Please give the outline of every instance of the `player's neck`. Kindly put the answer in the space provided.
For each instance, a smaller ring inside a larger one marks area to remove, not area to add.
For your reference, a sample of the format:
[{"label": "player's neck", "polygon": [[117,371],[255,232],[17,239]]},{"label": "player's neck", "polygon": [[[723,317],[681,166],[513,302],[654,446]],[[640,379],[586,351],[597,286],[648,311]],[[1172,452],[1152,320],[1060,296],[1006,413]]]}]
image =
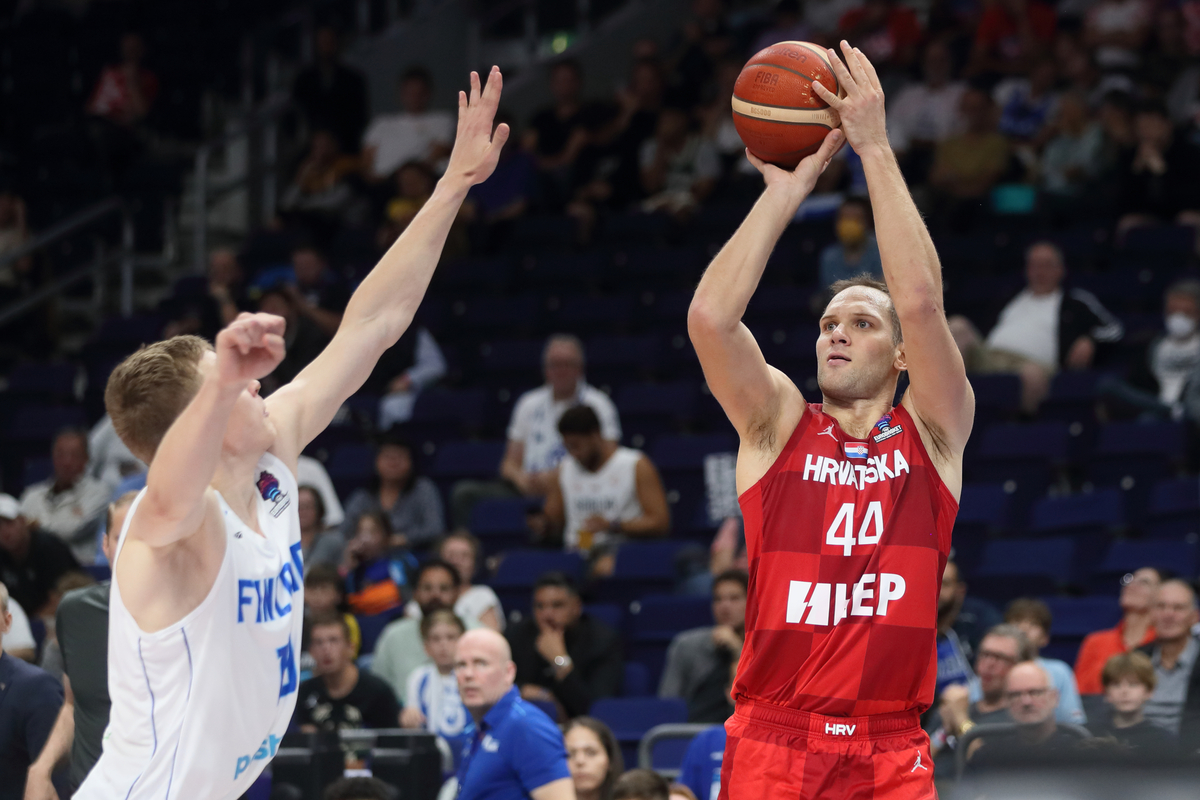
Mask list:
[{"label": "player's neck", "polygon": [[255,507],[257,492],[255,485],[255,474],[259,457],[246,454],[232,454],[224,452],[219,462],[211,483],[212,487],[219,492],[229,506],[252,530],[258,531]]},{"label": "player's neck", "polygon": [[844,432],[855,438],[866,438],[879,419],[891,408],[890,396],[870,399],[860,399],[845,401],[823,396],[822,411],[836,420]]}]

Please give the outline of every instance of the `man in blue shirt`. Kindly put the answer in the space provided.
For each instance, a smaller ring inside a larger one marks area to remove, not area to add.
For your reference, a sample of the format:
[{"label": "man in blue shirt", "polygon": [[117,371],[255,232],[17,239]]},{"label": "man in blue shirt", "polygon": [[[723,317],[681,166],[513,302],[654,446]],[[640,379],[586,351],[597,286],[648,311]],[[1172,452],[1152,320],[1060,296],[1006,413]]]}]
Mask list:
[{"label": "man in blue shirt", "polygon": [[12,618],[8,610],[8,591],[0,582],[0,800],[19,800],[23,799],[28,769],[41,751],[52,728],[63,701],[63,690],[60,684],[46,672],[3,652],[3,637],[11,624]]},{"label": "man in blue shirt", "polygon": [[467,632],[459,639],[456,652],[455,670],[462,700],[475,722],[457,774],[459,787],[458,800],[526,800],[574,800],[575,796],[562,735],[555,723],[537,707],[523,700],[514,685],[516,670],[507,641],[497,632],[487,628]]}]

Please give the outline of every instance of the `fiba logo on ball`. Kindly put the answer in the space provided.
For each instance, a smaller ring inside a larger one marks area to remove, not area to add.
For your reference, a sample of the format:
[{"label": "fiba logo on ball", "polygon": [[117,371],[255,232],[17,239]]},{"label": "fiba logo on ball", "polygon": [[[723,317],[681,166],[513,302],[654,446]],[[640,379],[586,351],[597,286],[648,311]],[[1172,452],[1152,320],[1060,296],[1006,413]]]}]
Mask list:
[{"label": "fiba logo on ball", "polygon": [[782,42],[764,49],[752,57],[743,69],[735,83],[732,101],[733,122],[742,140],[754,155],[769,163],[792,169],[805,157],[817,151],[829,130],[840,126],[840,117],[810,88],[813,81],[840,95],[845,95],[822,48],[805,42]]},{"label": "fiba logo on ball", "polygon": [[286,493],[280,490],[278,478],[265,470],[260,476],[257,482],[257,487],[263,499],[272,502],[271,515],[277,518],[287,509],[290,503]]}]

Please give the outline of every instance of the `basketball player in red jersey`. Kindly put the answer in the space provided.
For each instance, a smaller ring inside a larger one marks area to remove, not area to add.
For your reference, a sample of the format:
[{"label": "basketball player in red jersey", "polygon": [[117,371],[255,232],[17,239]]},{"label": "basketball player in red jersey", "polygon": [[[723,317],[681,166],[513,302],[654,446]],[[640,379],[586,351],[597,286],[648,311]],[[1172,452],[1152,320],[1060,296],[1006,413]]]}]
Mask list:
[{"label": "basketball player in red jersey", "polygon": [[[747,218],[705,272],[689,309],[689,332],[712,392],[740,434],[737,481],[745,525],[750,574],[745,643],[734,688],[736,711],[728,723],[720,800],[795,798],[831,800],[914,800],[936,797],[927,738],[917,719],[932,703],[936,676],[936,625],[938,596],[960,490],[962,456],[974,416],[974,397],[945,318],[939,260],[887,141],[883,94],[875,69],[859,51],[842,42],[844,65],[833,50],[827,54],[846,97],[814,83],[814,90],[841,114],[842,129],[829,132],[819,151],[788,172],[747,155],[764,176],[766,188]],[[766,362],[751,333],[740,321],[776,242],[825,167],[846,140],[861,157],[875,216],[886,285],[866,280],[840,282],[822,317],[816,347],[822,403],[808,404],[793,381]],[[907,369],[911,382],[902,402],[893,408],[899,374]]]}]

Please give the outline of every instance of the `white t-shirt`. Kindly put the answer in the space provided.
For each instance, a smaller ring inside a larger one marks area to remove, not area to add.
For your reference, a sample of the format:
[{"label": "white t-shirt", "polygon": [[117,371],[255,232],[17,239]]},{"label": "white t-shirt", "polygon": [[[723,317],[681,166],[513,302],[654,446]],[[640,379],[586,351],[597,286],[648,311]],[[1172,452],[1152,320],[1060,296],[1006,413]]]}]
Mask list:
[{"label": "white t-shirt", "polygon": [[620,441],[621,427],[615,406],[607,395],[581,381],[574,397],[564,400],[555,400],[550,386],[546,385],[522,394],[515,405],[507,435],[509,440],[522,442],[524,446],[523,469],[527,472],[540,472],[555,468],[566,454],[557,426],[560,417],[570,407],[581,404],[591,407],[599,418],[602,436],[609,441]]},{"label": "white t-shirt", "polygon": [[1027,289],[1018,294],[1002,311],[997,323],[987,338],[987,343],[990,348],[1020,355],[1054,369],[1058,362],[1058,323],[1063,294],[1061,289],[1045,295],[1035,295]]},{"label": "white t-shirt", "polygon": [[[560,467],[560,483],[563,494],[565,513],[564,546],[568,551],[578,549],[580,545],[580,530],[585,520],[596,514],[611,522],[632,520],[643,514],[636,488],[636,466],[644,454],[631,448],[619,447],[597,472],[589,472],[573,458],[567,455]],[[612,537],[606,533],[599,533],[593,539],[592,546],[606,544]]]},{"label": "white t-shirt", "polygon": [[[504,632],[506,625],[504,613],[499,598],[490,587],[483,585],[474,585],[460,596],[454,606],[454,612],[469,629],[481,627],[480,617],[490,608],[494,608],[499,622],[499,631]],[[405,616],[420,621],[423,616],[420,606],[411,599],[405,606]]]},{"label": "white t-shirt", "polygon": [[409,675],[406,706],[418,708],[426,718],[425,729],[450,740],[464,733],[469,716],[461,700],[455,674],[441,675],[436,665],[431,663],[419,666]]},{"label": "white t-shirt", "polygon": [[36,644],[28,617],[23,609],[17,601],[10,597],[8,601],[8,610],[13,619],[8,632],[3,635],[3,645],[8,651],[25,650],[36,650]]},{"label": "white t-shirt", "polygon": [[923,83],[911,85],[903,89],[889,105],[887,123],[889,138],[893,148],[899,151],[907,150],[913,140],[940,142],[960,132],[964,125],[963,119],[959,111],[959,104],[966,85],[959,81],[934,89]]},{"label": "white t-shirt", "polygon": [[312,457],[301,455],[298,459],[297,476],[298,486],[312,486],[320,495],[325,507],[325,516],[323,523],[326,528],[333,528],[341,525],[344,520],[344,510],[328,473],[320,461]]},{"label": "white t-shirt", "polygon": [[[1099,33],[1103,34],[1135,31],[1146,26],[1149,21],[1151,10],[1143,0],[1107,0],[1092,7],[1087,15],[1087,23]],[[1137,66],[1140,57],[1136,51],[1127,48],[1111,45],[1097,47],[1095,54],[1096,62],[1103,68],[1116,68]]]},{"label": "white t-shirt", "polygon": [[375,148],[374,163],[372,167],[374,175],[381,177],[389,175],[405,163],[412,160],[427,160],[431,146],[436,143],[452,145],[455,134],[455,117],[448,111],[432,110],[421,114],[402,113],[381,115],[372,120],[364,136],[363,146]]},{"label": "white t-shirt", "polygon": [[1200,369],[1200,332],[1185,339],[1180,340],[1168,337],[1160,341],[1154,350],[1151,360],[1151,369],[1159,384],[1160,390],[1159,398],[1164,404],[1172,405],[1181,399],[1185,387],[1190,376]]}]

